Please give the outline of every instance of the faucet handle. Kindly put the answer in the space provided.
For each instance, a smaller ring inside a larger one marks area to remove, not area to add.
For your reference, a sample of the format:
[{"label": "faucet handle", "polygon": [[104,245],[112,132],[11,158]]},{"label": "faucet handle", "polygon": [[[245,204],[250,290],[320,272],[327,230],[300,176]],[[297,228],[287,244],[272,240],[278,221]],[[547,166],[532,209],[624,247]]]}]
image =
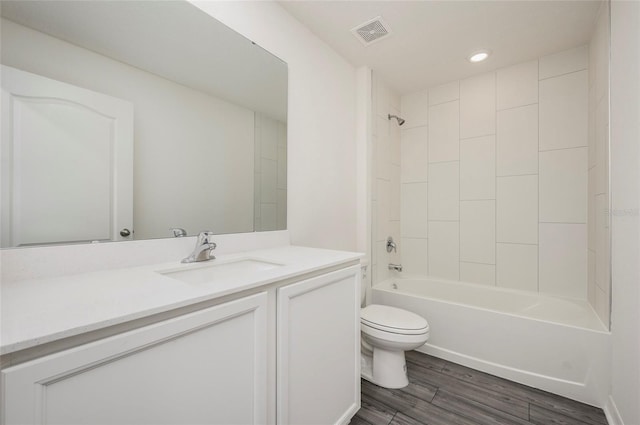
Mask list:
[{"label": "faucet handle", "polygon": [[185,229],[181,228],[170,228],[170,229],[173,233],[174,237],[178,238],[179,237],[183,237],[187,236],[187,233]]},{"label": "faucet handle", "polygon": [[394,242],[393,237],[389,236],[387,239],[386,244],[386,251],[389,253],[393,252],[391,251],[397,252],[397,244]]},{"label": "faucet handle", "polygon": [[209,231],[203,231],[199,233],[197,241],[198,245],[208,244],[212,243],[210,239],[214,234],[213,232]]}]

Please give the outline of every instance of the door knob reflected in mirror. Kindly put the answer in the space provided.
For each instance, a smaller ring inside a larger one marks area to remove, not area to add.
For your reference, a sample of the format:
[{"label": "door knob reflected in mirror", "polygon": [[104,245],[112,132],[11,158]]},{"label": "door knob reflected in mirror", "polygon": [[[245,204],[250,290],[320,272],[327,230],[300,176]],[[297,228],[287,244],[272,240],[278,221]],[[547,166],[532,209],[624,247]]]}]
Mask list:
[{"label": "door knob reflected in mirror", "polygon": [[123,237],[127,237],[131,235],[131,231],[129,229],[125,228],[124,228],[120,231],[120,235]]}]

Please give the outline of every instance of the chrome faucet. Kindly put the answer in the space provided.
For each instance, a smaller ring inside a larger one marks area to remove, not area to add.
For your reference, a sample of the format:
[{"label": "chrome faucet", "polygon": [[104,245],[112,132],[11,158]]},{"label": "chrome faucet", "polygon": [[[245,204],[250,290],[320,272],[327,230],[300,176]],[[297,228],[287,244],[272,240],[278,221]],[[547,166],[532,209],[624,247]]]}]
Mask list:
[{"label": "chrome faucet", "polygon": [[194,251],[187,257],[180,262],[185,263],[189,263],[205,261],[215,259],[215,256],[212,255],[212,251],[218,246],[213,242],[211,240],[214,234],[208,231],[199,233]]},{"label": "chrome faucet", "polygon": [[398,272],[402,272],[403,268],[404,267],[400,264],[395,264],[391,263],[388,265],[388,269],[390,270],[394,270]]}]

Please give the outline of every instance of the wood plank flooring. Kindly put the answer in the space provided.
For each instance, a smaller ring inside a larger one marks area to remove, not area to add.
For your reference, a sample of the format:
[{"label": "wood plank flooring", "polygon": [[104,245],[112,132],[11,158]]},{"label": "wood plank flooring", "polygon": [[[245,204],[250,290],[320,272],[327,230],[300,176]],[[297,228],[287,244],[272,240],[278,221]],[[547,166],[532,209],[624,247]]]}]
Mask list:
[{"label": "wood plank flooring", "polygon": [[408,387],[397,390],[384,389],[362,379],[362,397],[361,408],[351,421],[352,425],[555,425],[607,425],[603,410],[491,375],[418,352],[412,351],[406,353],[408,373],[410,382]]}]

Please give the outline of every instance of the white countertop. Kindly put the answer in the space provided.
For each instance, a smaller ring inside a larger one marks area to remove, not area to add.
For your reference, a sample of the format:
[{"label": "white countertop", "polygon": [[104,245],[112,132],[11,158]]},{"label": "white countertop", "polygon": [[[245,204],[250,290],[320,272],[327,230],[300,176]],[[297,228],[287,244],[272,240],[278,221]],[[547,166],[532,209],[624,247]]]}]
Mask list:
[{"label": "white countertop", "polygon": [[[181,264],[178,259],[175,262],[79,274],[52,278],[34,279],[2,283],[0,311],[0,354],[5,354],[137,319],[181,307],[251,289],[325,268],[360,259],[363,254],[348,252],[290,246],[224,255],[208,262]],[[204,267],[209,265],[231,262],[239,259],[251,259],[267,261],[281,265],[267,270],[235,274],[207,283],[185,283],[157,272]]]}]

